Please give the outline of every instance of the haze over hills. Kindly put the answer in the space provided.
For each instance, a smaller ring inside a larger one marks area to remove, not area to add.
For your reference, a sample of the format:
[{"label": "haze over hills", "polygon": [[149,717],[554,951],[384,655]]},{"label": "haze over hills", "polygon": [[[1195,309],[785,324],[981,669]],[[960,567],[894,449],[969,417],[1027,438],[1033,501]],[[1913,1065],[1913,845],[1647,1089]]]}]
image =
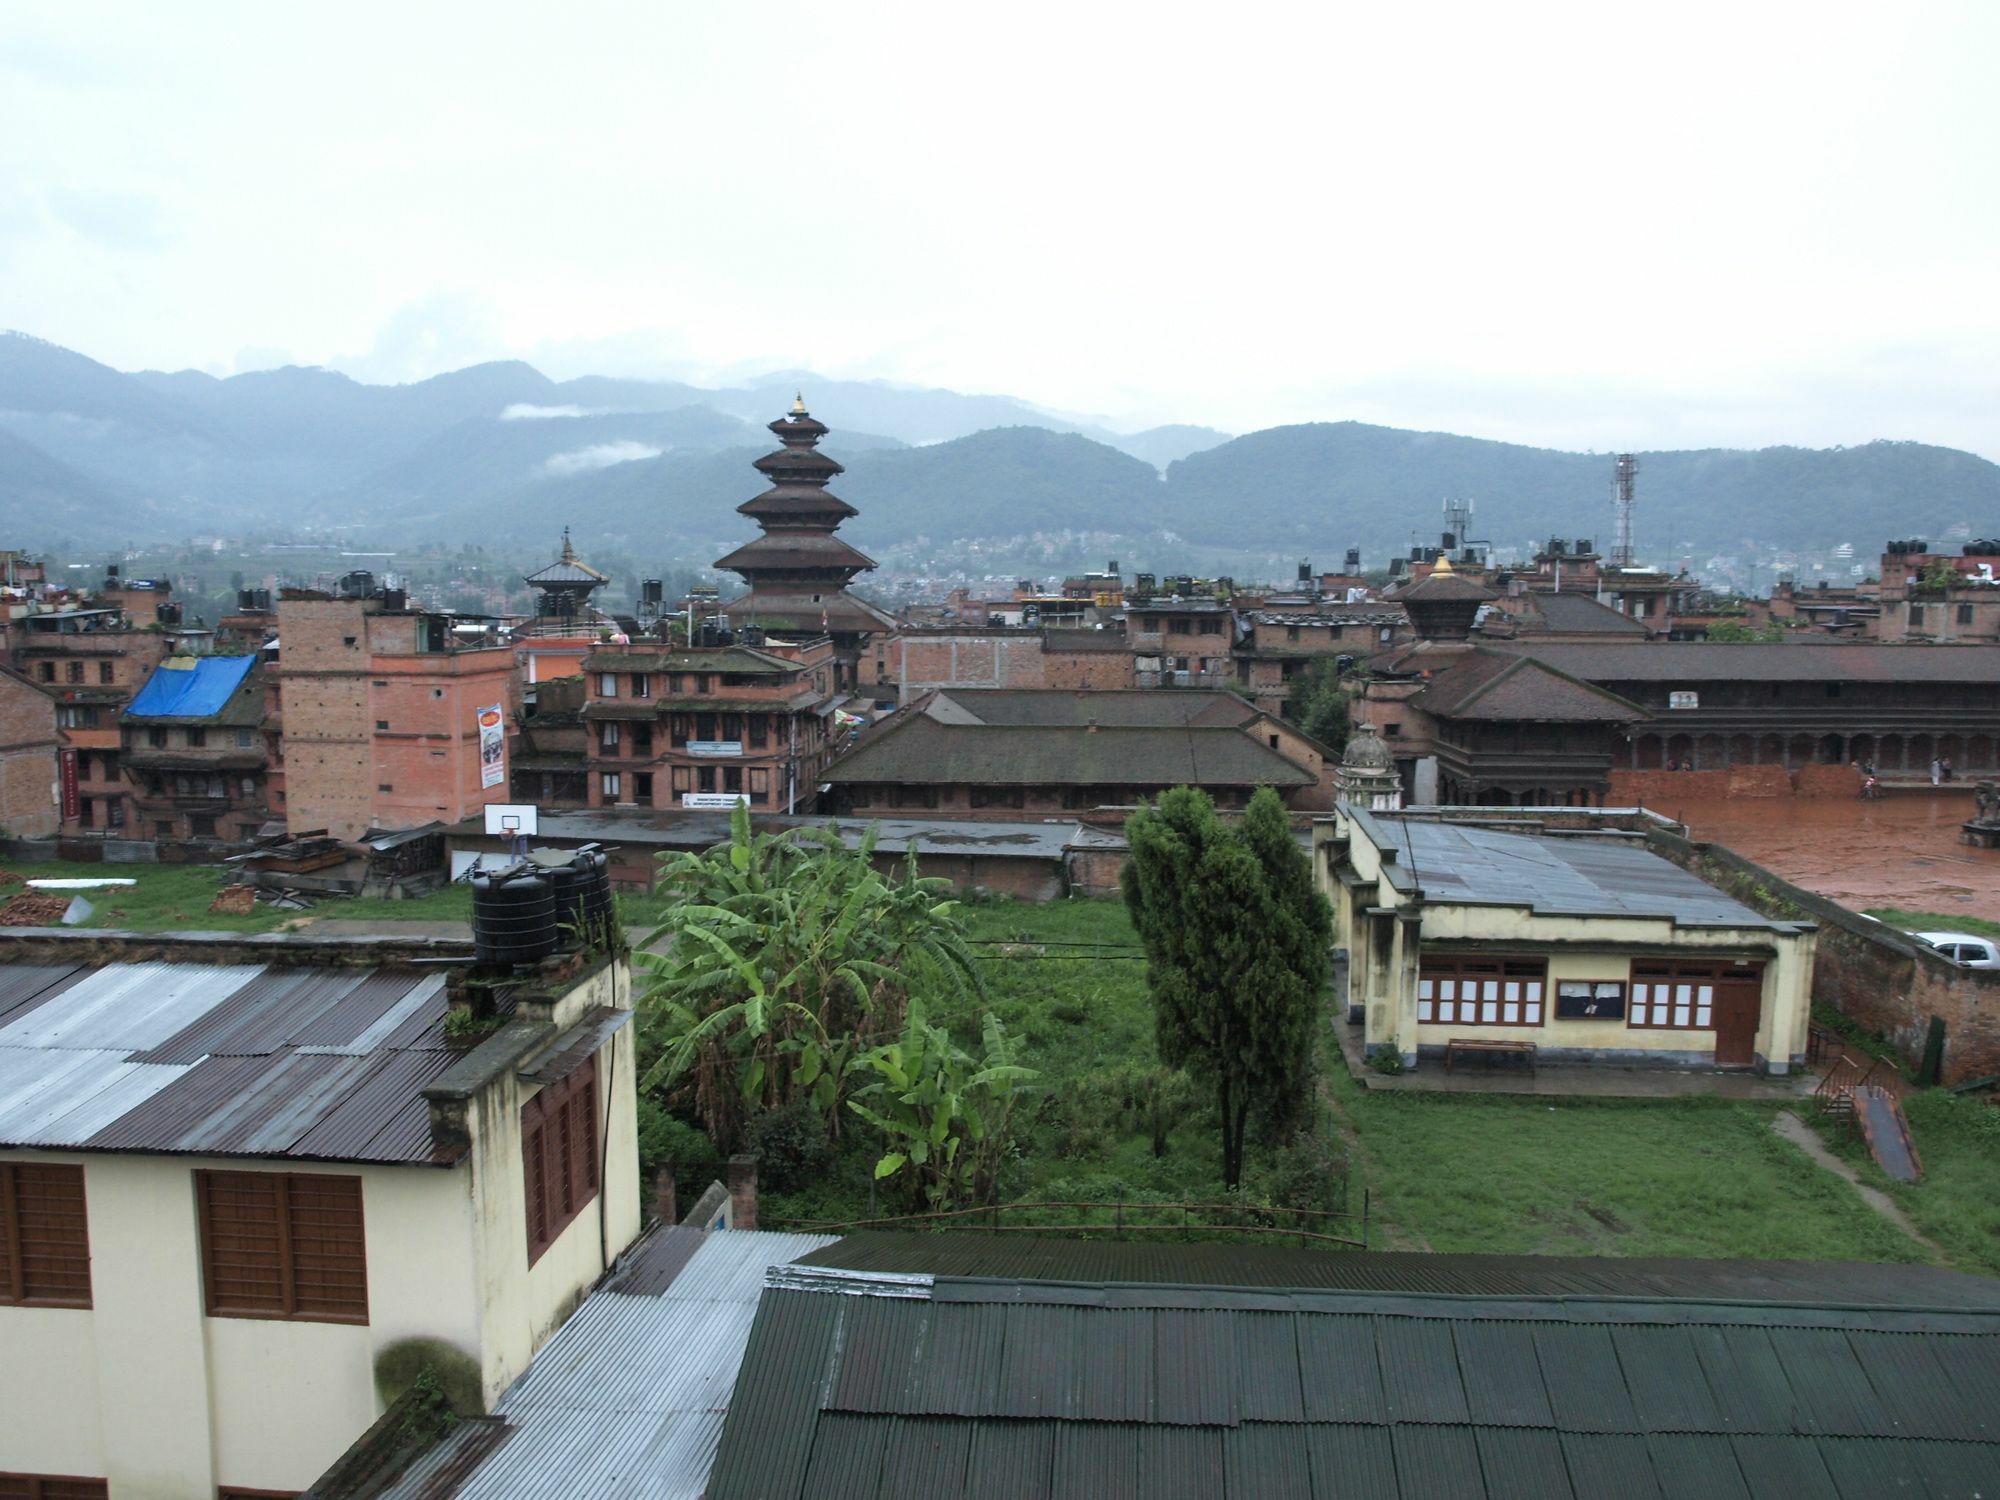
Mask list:
[{"label": "haze over hills", "polygon": [[[1291,553],[1322,558],[1359,545],[1372,564],[1438,531],[1443,497],[1474,498],[1477,534],[1515,547],[1548,535],[1608,537],[1610,458],[1343,421],[1274,428],[1238,437],[1187,425],[1122,435],[1005,397],[782,374],[725,390],[600,376],[555,382],[523,362],[484,363],[406,386],[370,386],[330,371],[294,367],[220,379],[196,372],[126,374],[26,335],[0,336],[0,542],[31,546],[288,532],[304,524],[359,524],[386,543],[457,537],[546,547],[560,525],[655,554],[699,556],[745,535],[735,508],[761,487],[749,461],[772,445],[761,425],[787,408],[797,390],[834,430],[825,448],[848,468],[834,488],[863,513],[848,529],[864,550],[927,542],[933,555],[1042,534],[1093,535],[1138,567],[1183,542],[1216,554]],[[1863,558],[1890,536],[1938,534],[1961,521],[1987,530],[2000,511],[2000,467],[1966,452],[1909,443],[1877,442],[1847,449],[1716,450],[1641,454],[1640,553],[1660,561],[1739,550],[1749,541],[1800,548],[1852,541]]]}]

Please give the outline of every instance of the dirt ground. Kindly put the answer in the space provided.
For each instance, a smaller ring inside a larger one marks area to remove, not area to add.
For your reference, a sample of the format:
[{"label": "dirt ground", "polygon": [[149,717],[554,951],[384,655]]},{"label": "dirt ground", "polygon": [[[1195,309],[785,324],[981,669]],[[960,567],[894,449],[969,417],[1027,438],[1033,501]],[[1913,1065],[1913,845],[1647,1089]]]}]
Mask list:
[{"label": "dirt ground", "polygon": [[1654,810],[1688,824],[1694,838],[1720,843],[1790,881],[1856,909],[1888,907],[2000,919],[2000,850],[1981,850],[1958,842],[1959,826],[1974,811],[1969,791],[1961,795],[1895,795],[1873,802],[1842,798],[1680,799],[1676,805],[1654,805]]}]

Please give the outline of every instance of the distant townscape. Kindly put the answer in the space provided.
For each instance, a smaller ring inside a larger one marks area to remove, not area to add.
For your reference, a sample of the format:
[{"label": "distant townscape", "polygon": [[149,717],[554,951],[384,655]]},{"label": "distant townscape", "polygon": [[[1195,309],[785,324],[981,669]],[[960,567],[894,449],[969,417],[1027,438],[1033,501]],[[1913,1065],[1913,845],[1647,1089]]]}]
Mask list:
[{"label": "distant townscape", "polygon": [[2000,1066],[2000,548],[1962,518],[2000,515],[1991,464],[1938,449],[1572,456],[1350,427],[1109,435],[993,399],[834,386],[872,439],[829,427],[813,390],[696,392],[490,367],[381,390],[317,371],[129,376],[18,337],[0,343],[0,513],[19,544],[0,558],[0,1497],[1077,1495],[1978,1494],[1999,1469],[2000,1246],[1993,1103]]}]

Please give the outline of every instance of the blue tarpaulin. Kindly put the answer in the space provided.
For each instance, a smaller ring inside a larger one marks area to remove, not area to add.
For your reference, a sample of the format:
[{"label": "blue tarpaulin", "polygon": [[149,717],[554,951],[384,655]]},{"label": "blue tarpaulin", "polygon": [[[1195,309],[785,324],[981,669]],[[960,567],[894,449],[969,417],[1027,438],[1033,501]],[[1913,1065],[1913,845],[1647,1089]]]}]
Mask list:
[{"label": "blue tarpaulin", "polygon": [[126,711],[126,717],[209,717],[222,710],[255,664],[256,657],[247,655],[171,659],[157,668]]}]

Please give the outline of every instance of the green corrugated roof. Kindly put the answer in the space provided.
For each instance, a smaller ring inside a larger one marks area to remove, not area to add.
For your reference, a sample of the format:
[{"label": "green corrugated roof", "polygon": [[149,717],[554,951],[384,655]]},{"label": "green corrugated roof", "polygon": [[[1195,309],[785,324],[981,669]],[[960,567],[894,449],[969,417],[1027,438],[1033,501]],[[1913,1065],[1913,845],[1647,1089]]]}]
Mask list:
[{"label": "green corrugated roof", "polygon": [[[761,1302],[710,1482],[709,1497],[961,1495],[1166,1500],[1170,1497],[1574,1497],[1968,1494],[2000,1470],[2000,1297],[1981,1278],[1915,1275],[1910,1267],[1829,1266],[1830,1304],[1718,1294],[1756,1284],[1810,1294],[1811,1266],[1652,1261],[1633,1274],[1611,1262],[1553,1261],[1541,1278],[1523,1261],[1477,1266],[1478,1257],[1366,1257],[1299,1253],[1356,1265],[1373,1283],[1357,1290],[1286,1290],[1253,1277],[1247,1285],[951,1278],[901,1270],[778,1269]],[[818,1259],[889,1259],[880,1237],[819,1252]],[[1386,1285],[1399,1268],[1405,1282],[1457,1279],[1468,1291]],[[1185,1246],[1192,1267],[1240,1247]],[[1678,1286],[1687,1297],[1633,1289]],[[1416,1262],[1447,1262],[1425,1277]]]}]

